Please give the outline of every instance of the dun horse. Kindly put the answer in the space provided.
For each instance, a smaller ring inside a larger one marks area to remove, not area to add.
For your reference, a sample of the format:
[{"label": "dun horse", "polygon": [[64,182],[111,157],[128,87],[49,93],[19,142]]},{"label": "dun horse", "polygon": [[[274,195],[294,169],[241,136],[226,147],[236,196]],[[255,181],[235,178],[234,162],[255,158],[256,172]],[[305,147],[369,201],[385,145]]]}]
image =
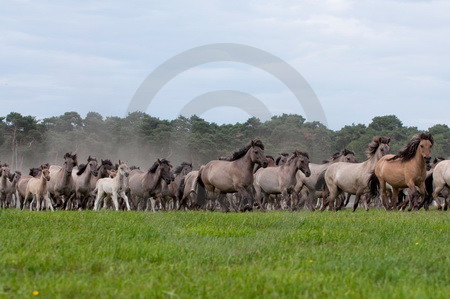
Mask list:
[{"label": "dun horse", "polygon": [[[415,198],[419,197],[415,186],[419,187],[420,195],[425,196],[426,190],[425,184],[426,174],[426,169],[431,159],[431,149],[434,142],[430,133],[420,133],[413,136],[407,145],[396,155],[387,155],[383,157],[377,162],[374,173],[371,178],[371,193],[376,194],[379,186],[381,186],[383,206],[387,209],[396,209],[399,189],[404,188],[408,188],[408,195],[410,203],[410,211],[413,207]],[[388,202],[386,184],[391,185],[393,190],[391,203]]]},{"label": "dun horse", "polygon": [[[334,203],[336,199],[343,191],[355,195],[355,200],[353,208],[354,212],[358,205],[361,195],[369,192],[368,182],[377,162],[385,155],[389,152],[390,147],[389,146],[390,138],[382,137],[375,137],[371,142],[367,151],[368,160],[361,163],[356,163],[336,162],[329,166],[325,172],[324,177],[329,193],[328,203],[330,211],[334,209]],[[327,207],[324,199],[324,204],[321,209],[323,211]],[[368,202],[366,202],[366,211],[368,208]]]},{"label": "dun horse", "polygon": [[33,202],[36,202],[36,210],[39,211],[43,205],[42,201],[45,200],[45,205],[47,209],[53,210],[52,201],[51,203],[50,196],[48,190],[48,181],[50,181],[50,173],[48,165],[41,165],[41,172],[39,176],[35,178],[35,177],[30,178],[27,184],[25,196],[25,201],[27,201],[30,195],[33,197],[32,201],[30,205],[30,210],[32,210]]},{"label": "dun horse", "polygon": [[434,190],[432,194],[432,199],[436,202],[438,210],[442,209],[441,205],[439,201],[439,196],[441,193],[445,193],[443,206],[444,210],[447,210],[449,205],[448,198],[449,195],[448,188],[450,188],[450,160],[444,160],[436,165],[433,171],[432,178],[433,176],[433,182]]},{"label": "dun horse", "polygon": [[[51,179],[48,185],[49,192],[54,196],[54,200],[57,201],[62,200],[64,207],[68,209],[71,208],[71,200],[74,195],[74,182],[72,176],[72,171],[75,166],[77,166],[77,158],[76,154],[66,153],[64,156],[64,162],[63,166],[55,165],[51,165],[49,169]],[[60,198],[61,195],[64,198]]]},{"label": "dun horse", "polygon": [[[296,182],[296,175],[299,170],[308,178],[311,174],[309,166],[309,157],[307,153],[295,151],[288,159],[286,163],[278,167],[273,167],[261,168],[255,173],[253,185],[255,189],[256,193],[255,197],[259,205],[261,210],[265,209],[261,200],[264,195],[264,202],[267,203],[270,194],[282,194],[283,198],[288,198],[289,194],[293,193]],[[292,200],[291,199],[291,209],[295,208]]]},{"label": "dun horse", "polygon": [[334,154],[329,161],[326,161],[322,164],[318,164],[310,163],[309,166],[312,174],[308,177],[302,172],[297,172],[296,177],[297,183],[295,187],[295,192],[300,193],[304,186],[308,192],[303,192],[302,197],[308,197],[306,202],[308,207],[312,210],[314,210],[315,206],[314,202],[322,195],[323,190],[316,190],[316,185],[320,176],[324,173],[329,166],[337,162],[357,163],[354,152],[347,149],[342,149],[342,150]]},{"label": "dun horse", "polygon": [[0,200],[1,208],[7,208],[7,195],[8,181],[10,177],[10,169],[8,165],[4,164],[0,166]]},{"label": "dun horse", "polygon": [[[244,199],[251,199],[250,193],[245,189],[253,184],[253,171],[255,164],[259,164],[263,167],[267,167],[268,162],[264,154],[264,144],[259,140],[252,141],[250,143],[233,154],[231,161],[215,160],[211,161],[199,169],[198,181],[201,186],[205,188],[207,192],[207,196],[214,194],[223,208],[228,212],[229,208],[224,203],[225,194],[238,192],[242,195]],[[199,188],[199,196],[204,197],[200,192],[205,190],[203,188]],[[246,208],[251,209],[253,205],[250,205]]]},{"label": "dun horse", "polygon": [[169,200],[172,200],[175,209],[177,205],[182,196],[182,190],[180,190],[182,180],[183,180],[188,173],[192,171],[192,164],[184,161],[181,165],[176,168],[175,173],[174,181],[169,184],[167,184],[165,180],[161,180],[158,189],[160,189],[158,196],[157,196],[163,206],[163,208],[167,208],[167,204],[169,203]]},{"label": "dun horse", "polygon": [[97,158],[89,156],[86,164],[82,164],[78,167],[74,167],[72,171],[72,176],[74,183],[75,189],[75,193],[77,204],[80,208],[85,209],[87,205],[89,197],[93,189],[91,189],[91,181],[98,176],[98,167]]},{"label": "dun horse", "polygon": [[139,201],[143,200],[146,205],[149,198],[154,195],[157,187],[160,183],[161,180],[163,180],[168,184],[174,180],[174,176],[171,170],[171,166],[170,162],[164,159],[158,159],[147,172],[142,171],[138,169],[135,169],[130,173],[129,184],[131,199],[138,210],[139,206]]}]

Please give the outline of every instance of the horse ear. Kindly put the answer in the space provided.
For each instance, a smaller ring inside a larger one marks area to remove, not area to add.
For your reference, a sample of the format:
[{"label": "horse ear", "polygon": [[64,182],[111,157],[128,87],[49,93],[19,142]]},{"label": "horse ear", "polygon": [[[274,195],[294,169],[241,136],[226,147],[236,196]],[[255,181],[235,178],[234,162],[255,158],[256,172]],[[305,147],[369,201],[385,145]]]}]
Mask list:
[{"label": "horse ear", "polygon": [[158,164],[161,164],[161,160],[158,158],[157,160]]},{"label": "horse ear", "polygon": [[391,138],[388,138],[387,143],[388,145],[390,142]]}]

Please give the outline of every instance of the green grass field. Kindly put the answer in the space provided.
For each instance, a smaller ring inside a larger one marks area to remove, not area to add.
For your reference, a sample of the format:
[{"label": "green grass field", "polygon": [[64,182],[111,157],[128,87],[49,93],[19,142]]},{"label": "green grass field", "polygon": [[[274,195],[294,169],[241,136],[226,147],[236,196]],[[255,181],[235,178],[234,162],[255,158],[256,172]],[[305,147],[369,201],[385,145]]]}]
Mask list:
[{"label": "green grass field", "polygon": [[450,212],[387,212],[378,210],[350,212],[269,212],[265,213],[173,212],[148,213],[144,212],[35,212],[8,210],[0,210],[0,297],[207,297],[249,297],[264,296],[301,297],[321,297],[448,298],[450,294]]}]

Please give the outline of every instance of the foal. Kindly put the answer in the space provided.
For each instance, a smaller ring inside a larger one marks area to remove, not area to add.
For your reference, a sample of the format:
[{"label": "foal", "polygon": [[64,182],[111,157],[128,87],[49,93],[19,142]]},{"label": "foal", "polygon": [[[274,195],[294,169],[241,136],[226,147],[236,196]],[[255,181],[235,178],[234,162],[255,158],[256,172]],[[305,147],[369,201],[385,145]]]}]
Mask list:
[{"label": "foal", "polygon": [[118,196],[120,195],[124,200],[127,208],[127,210],[131,210],[129,203],[128,198],[125,192],[128,187],[128,177],[130,172],[129,168],[126,163],[119,161],[119,165],[117,171],[117,175],[113,178],[103,178],[98,180],[96,186],[94,193],[97,192],[97,196],[94,205],[94,210],[99,210],[99,206],[101,201],[107,196],[111,196],[113,203],[115,207],[115,210],[119,210]]},{"label": "foal", "polygon": [[32,210],[33,204],[36,200],[36,210],[39,211],[43,205],[41,206],[43,200],[45,200],[45,205],[53,211],[54,210],[50,199],[49,194],[47,183],[50,179],[50,173],[48,165],[41,165],[41,173],[38,177],[34,177],[30,178],[27,184],[25,196],[25,202],[31,194],[33,199],[30,205],[30,211]]}]

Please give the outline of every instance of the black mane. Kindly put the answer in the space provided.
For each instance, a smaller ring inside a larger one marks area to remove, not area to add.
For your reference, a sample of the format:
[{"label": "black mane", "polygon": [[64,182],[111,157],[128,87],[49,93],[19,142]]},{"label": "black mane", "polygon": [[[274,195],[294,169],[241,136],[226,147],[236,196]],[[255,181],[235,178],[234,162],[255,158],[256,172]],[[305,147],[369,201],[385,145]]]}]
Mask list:
[{"label": "black mane", "polygon": [[332,161],[336,160],[342,156],[346,156],[350,154],[354,155],[355,153],[352,151],[344,148],[340,151],[332,155]]},{"label": "black mane", "polygon": [[434,142],[433,138],[431,134],[427,132],[423,132],[417,134],[413,136],[406,146],[401,150],[398,153],[398,154],[391,158],[390,158],[386,160],[390,161],[398,159],[402,159],[404,161],[408,161],[412,159],[415,155],[421,140],[429,140],[433,146]]},{"label": "black mane", "polygon": [[294,159],[299,156],[303,156],[309,159],[309,157],[308,153],[300,151],[294,151],[290,157],[289,158],[287,162],[288,165],[293,159]]},{"label": "black mane", "polygon": [[280,160],[284,157],[288,157],[289,155],[288,153],[284,152],[279,154],[281,155],[276,159],[275,164],[278,166],[280,162]]},{"label": "black mane", "polygon": [[192,164],[187,162],[182,162],[181,165],[176,168],[174,173],[176,174],[180,174],[184,167],[187,166],[191,166],[192,168]]},{"label": "black mane", "polygon": [[159,164],[157,160],[153,165],[152,165],[148,171],[148,172],[153,173],[155,173],[160,163],[161,164],[166,164],[170,167],[172,167],[170,163],[171,162],[165,159],[161,159],[160,161],[159,159]]},{"label": "black mane", "polygon": [[374,155],[381,144],[389,144],[390,140],[390,138],[382,136],[380,137],[374,137],[372,141],[370,142],[367,150],[366,153],[369,158],[373,156]]},{"label": "black mane", "polygon": [[79,176],[82,174],[83,174],[86,169],[88,164],[80,164],[79,167],[79,169],[77,173],[75,174]]},{"label": "black mane", "polygon": [[232,157],[228,160],[230,161],[234,161],[239,159],[243,157],[252,146],[255,146],[260,148],[263,150],[264,150],[264,146],[261,140],[258,139],[258,140],[251,141],[251,142],[237,151],[233,153]]}]

